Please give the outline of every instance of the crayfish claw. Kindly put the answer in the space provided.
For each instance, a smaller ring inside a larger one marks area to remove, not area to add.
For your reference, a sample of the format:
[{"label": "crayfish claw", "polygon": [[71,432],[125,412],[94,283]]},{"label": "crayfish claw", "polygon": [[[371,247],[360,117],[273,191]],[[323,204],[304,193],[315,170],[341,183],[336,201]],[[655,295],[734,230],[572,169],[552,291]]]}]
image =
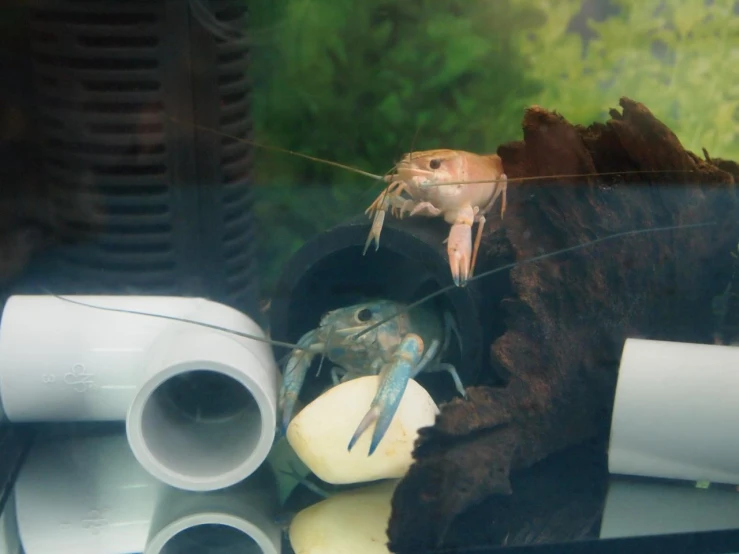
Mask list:
[{"label": "crayfish claw", "polygon": [[469,277],[470,265],[471,235],[471,226],[464,224],[454,224],[451,230],[447,244],[448,257],[453,280],[456,286],[460,287],[465,285]]},{"label": "crayfish claw", "polygon": [[[380,414],[380,410],[377,406],[373,406],[367,413],[359,424],[348,445],[347,450],[351,451],[362,434],[369,428],[371,424],[378,420]],[[369,455],[372,455],[379,443],[376,436],[377,434],[377,425],[373,434],[372,441],[369,451]]]},{"label": "crayfish claw", "polygon": [[278,399],[278,411],[281,415],[281,430],[282,436],[286,435],[290,421],[308,370],[317,350],[323,346],[316,342],[317,330],[311,330],[303,335],[297,343],[300,350],[295,350],[291,355],[285,367],[283,380]]},{"label": "crayfish claw", "polygon": [[466,207],[460,210],[448,236],[447,249],[449,262],[454,282],[456,286],[461,287],[465,286],[470,276],[472,252],[472,238],[471,229],[477,210],[468,204]]},{"label": "crayfish claw", "polygon": [[368,455],[371,456],[375,451],[384,437],[396,413],[402,399],[409,380],[422,356],[424,347],[423,341],[419,335],[409,334],[402,341],[393,357],[393,361],[380,372],[380,385],[367,413],[363,418],[349,442],[347,450],[351,451],[358,440],[371,425],[375,422],[375,428],[372,436]]}]

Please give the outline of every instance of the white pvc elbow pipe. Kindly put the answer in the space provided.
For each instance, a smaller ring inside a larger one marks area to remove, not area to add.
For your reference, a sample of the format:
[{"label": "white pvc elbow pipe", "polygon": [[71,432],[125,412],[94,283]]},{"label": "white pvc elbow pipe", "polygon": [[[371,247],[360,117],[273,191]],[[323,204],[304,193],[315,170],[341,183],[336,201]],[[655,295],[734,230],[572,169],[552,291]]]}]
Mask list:
[{"label": "white pvc elbow pipe", "polygon": [[147,554],[170,554],[185,551],[210,551],[214,544],[223,544],[226,552],[260,552],[266,554],[280,554],[281,531],[274,517],[277,506],[277,493],[274,482],[257,473],[237,485],[217,491],[195,492],[172,488],[155,479],[141,467],[131,452],[123,433],[98,436],[78,437],[45,441],[34,445],[19,475],[14,492],[18,535],[26,554],[46,554],[52,552],[60,554],[125,554],[136,552]]},{"label": "white pvc elbow pipe", "polygon": [[[276,425],[276,402],[279,373],[269,344],[188,323],[144,315],[88,307],[53,296],[18,296],[9,298],[0,321],[0,399],[10,422],[40,422],[125,420],[128,440],[137,459],[146,470],[163,482],[180,489],[203,491],[228,487],[246,478],[264,462],[273,443]],[[263,330],[247,316],[230,307],[201,298],[126,296],[67,296],[71,301],[117,310],[130,310],[207,323],[265,338]]]}]

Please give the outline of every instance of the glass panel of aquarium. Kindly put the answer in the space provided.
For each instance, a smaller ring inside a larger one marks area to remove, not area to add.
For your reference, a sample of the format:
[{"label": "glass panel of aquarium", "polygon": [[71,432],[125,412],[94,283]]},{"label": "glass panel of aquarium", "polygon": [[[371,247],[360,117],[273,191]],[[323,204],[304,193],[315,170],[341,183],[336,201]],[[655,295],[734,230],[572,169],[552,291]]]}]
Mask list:
[{"label": "glass panel of aquarium", "polygon": [[10,0],[0,13],[0,554],[442,554],[502,551],[739,553],[739,71],[739,1],[720,0]]}]

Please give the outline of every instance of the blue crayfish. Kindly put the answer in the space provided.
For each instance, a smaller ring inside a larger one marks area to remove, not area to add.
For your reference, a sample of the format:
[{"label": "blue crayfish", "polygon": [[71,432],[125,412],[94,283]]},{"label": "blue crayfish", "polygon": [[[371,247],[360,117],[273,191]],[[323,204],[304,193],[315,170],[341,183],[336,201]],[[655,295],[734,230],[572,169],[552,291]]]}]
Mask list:
[{"label": "blue crayfish", "polygon": [[[330,311],[323,315],[318,327],[304,334],[286,364],[278,408],[281,414],[283,434],[287,429],[308,370],[315,356],[320,354],[332,362],[331,376],[333,385],[367,375],[380,375],[380,385],[367,413],[357,428],[348,445],[349,451],[372,423],[376,422],[369,451],[371,456],[387,431],[401,401],[408,382],[423,371],[430,372],[445,371],[450,374],[459,393],[467,397],[455,366],[440,361],[448,348],[453,334],[460,339],[451,315],[447,311],[441,316],[438,311],[422,307],[407,311],[402,303],[386,300],[376,300]],[[360,335],[355,335],[396,314],[396,316]]]}]

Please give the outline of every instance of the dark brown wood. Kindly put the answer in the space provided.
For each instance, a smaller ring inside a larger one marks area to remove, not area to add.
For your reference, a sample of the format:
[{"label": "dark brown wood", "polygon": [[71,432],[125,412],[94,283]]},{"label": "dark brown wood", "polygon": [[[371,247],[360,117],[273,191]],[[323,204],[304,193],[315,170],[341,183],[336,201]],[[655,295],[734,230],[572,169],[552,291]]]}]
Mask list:
[{"label": "dark brown wood", "polygon": [[[509,178],[509,208],[502,224],[506,234],[488,234],[483,247],[490,250],[512,249],[518,261],[623,231],[716,221],[715,226],[642,234],[605,242],[537,262],[518,266],[509,273],[514,294],[500,305],[507,331],[491,345],[493,359],[511,378],[505,388],[471,387],[468,401],[458,399],[444,405],[434,427],[422,431],[414,454],[415,462],[395,493],[388,533],[392,552],[420,552],[440,545],[456,517],[478,503],[517,494],[510,486],[509,475],[588,438],[607,436],[621,350],[627,337],[711,343],[713,327],[712,300],[727,284],[719,278],[729,270],[738,237],[735,186],[738,165],[730,161],[703,159],[685,150],[674,133],[640,103],[622,97],[622,111],[611,110],[611,120],[586,127],[572,125],[560,115],[535,106],[526,111],[523,122],[523,140],[503,145],[498,150]],[[599,172],[597,177],[564,177],[516,182],[517,178],[571,175]]]}]

